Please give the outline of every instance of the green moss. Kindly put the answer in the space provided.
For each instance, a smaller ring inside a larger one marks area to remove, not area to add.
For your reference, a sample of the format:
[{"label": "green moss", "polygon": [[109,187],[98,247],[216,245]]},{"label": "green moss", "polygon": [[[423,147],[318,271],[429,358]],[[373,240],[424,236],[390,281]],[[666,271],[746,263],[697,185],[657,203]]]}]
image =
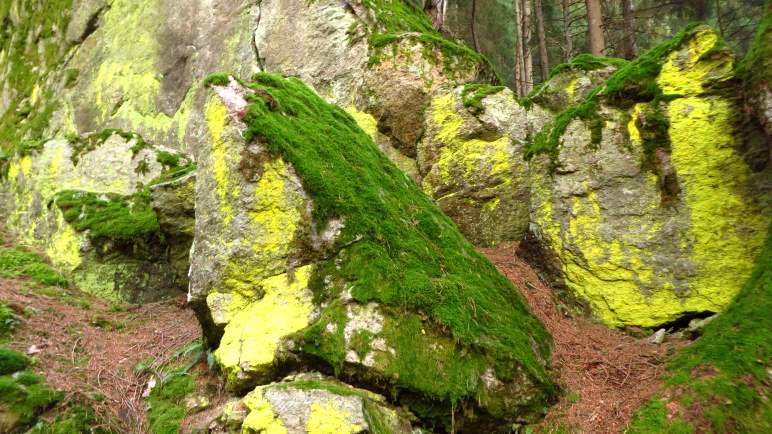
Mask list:
[{"label": "green moss", "polygon": [[64,219],[78,231],[89,231],[88,235],[92,240],[109,239],[124,241],[129,241],[133,239],[147,237],[158,234],[160,229],[156,215],[151,205],[151,199],[149,193],[145,191],[128,196],[109,193],[104,194],[74,190],[64,190],[55,195],[53,202],[63,213]]},{"label": "green moss", "polygon": [[647,434],[660,433],[683,434],[692,434],[696,430],[680,417],[673,420],[669,419],[664,401],[658,400],[652,402],[638,412],[631,423],[631,428],[626,432],[632,434]]},{"label": "green moss", "polygon": [[550,79],[559,74],[569,71],[591,71],[611,66],[619,69],[625,66],[629,63],[627,60],[619,58],[592,56],[594,55],[587,53],[581,53],[568,62],[555,66],[550,72],[549,77]]},{"label": "green moss", "polygon": [[185,407],[182,402],[185,396],[195,391],[196,387],[195,381],[192,376],[183,374],[175,376],[168,381],[159,385],[153,389],[148,399],[149,408],[148,415],[149,426],[151,434],[178,434],[181,423],[186,413]]},{"label": "green moss", "polygon": [[26,434],[110,434],[112,431],[103,427],[100,420],[98,420],[92,409],[82,405],[76,404],[58,416],[52,421],[40,421]]},{"label": "green moss", "polygon": [[[661,393],[677,403],[682,409],[699,408],[699,412],[690,414],[686,419],[692,429],[709,427],[709,432],[772,432],[772,404],[764,390],[768,388],[770,361],[772,357],[772,318],[769,314],[772,309],[772,236],[768,236],[764,249],[757,262],[752,276],[727,310],[705,327],[703,337],[686,349],[670,363],[666,390]],[[664,399],[657,398],[639,411],[632,423],[632,433],[687,432],[691,431],[669,431],[683,424],[662,418]]]},{"label": "green moss", "polygon": [[469,109],[474,113],[480,113],[483,111],[482,100],[486,97],[497,93],[504,90],[505,86],[496,86],[485,84],[467,84],[463,87],[462,94],[462,100],[465,107]]},{"label": "green moss", "polygon": [[[320,229],[333,219],[343,219],[345,226],[336,242],[335,252],[317,266],[313,288],[317,301],[334,302],[306,332],[306,346],[339,370],[342,363],[342,308],[334,303],[343,288],[351,286],[353,298],[363,304],[373,301],[406,312],[423,312],[430,330],[435,328],[452,337],[462,352],[464,347],[489,354],[498,372],[520,365],[550,391],[551,384],[531,345],[546,353],[549,337],[542,325],[529,314],[517,289],[465,240],[456,227],[421,190],[414,181],[403,174],[379,151],[370,138],[344,110],[326,103],[300,81],[267,74],[258,74],[250,87],[272,97],[274,104],[269,105],[258,95],[253,96],[245,121],[249,125],[244,138],[261,141],[270,154],[281,157],[293,166],[314,204],[313,215]],[[413,381],[409,373],[413,366],[404,366],[402,387],[422,388],[428,395],[443,396],[455,401],[472,397],[479,386],[476,382],[463,382],[446,393],[447,385],[432,377]],[[418,351],[416,340],[412,338],[401,351]],[[325,333],[326,324],[338,323],[338,333]],[[327,276],[331,285],[324,285]]]},{"label": "green moss", "polygon": [[[375,18],[373,26],[368,29],[368,43],[372,49],[370,61],[371,65],[380,63],[385,48],[406,39],[413,39],[425,45],[424,56],[431,61],[441,61],[445,72],[454,77],[459,69],[463,69],[478,65],[487,65],[487,60],[480,54],[461,43],[456,43],[442,36],[433,26],[429,17],[422,11],[402,0],[364,0],[363,5],[371,11]],[[439,59],[434,50],[440,53]]]},{"label": "green moss", "polygon": [[[0,408],[3,408],[6,418],[15,421],[14,426],[20,428],[26,427],[34,421],[37,415],[62,399],[63,395],[46,385],[42,379],[31,373],[26,373],[22,375],[11,376],[11,375],[0,376]],[[23,378],[26,384],[17,380]],[[30,381],[35,377],[38,381]]]},{"label": "green moss", "polygon": [[[550,155],[554,169],[559,151],[560,140],[570,122],[579,119],[586,121],[591,131],[591,143],[596,146],[601,142],[604,119],[597,111],[601,101],[623,108],[629,108],[637,102],[651,102],[654,106],[660,101],[672,100],[678,95],[665,95],[656,80],[668,55],[679,48],[701,28],[696,25],[692,25],[671,39],[648,51],[632,62],[587,56],[579,56],[571,62],[556,67],[557,72],[553,71],[551,76],[568,69],[592,68],[610,63],[620,68],[602,84],[590,92],[586,98],[580,103],[565,109],[556,116],[554,120],[545,126],[524,149],[524,158],[529,159],[538,154]],[[649,141],[652,150],[661,145],[653,141]],[[526,105],[532,105],[531,99],[526,99]]]},{"label": "green moss", "polygon": [[0,347],[0,375],[7,375],[24,369],[30,364],[30,360],[25,356],[17,352],[4,347]]},{"label": "green moss", "polygon": [[49,265],[37,254],[18,248],[12,248],[0,246],[0,277],[12,278],[15,277],[29,277],[35,282],[47,285],[67,286],[67,280]]}]

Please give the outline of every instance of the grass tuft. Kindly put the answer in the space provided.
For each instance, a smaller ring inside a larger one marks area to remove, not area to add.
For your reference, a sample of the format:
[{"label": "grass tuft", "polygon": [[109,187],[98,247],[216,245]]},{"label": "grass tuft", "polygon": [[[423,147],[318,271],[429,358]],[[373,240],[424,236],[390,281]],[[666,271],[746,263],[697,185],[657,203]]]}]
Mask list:
[{"label": "grass tuft", "polygon": [[28,277],[40,284],[66,287],[68,283],[65,277],[56,271],[37,254],[18,248],[13,248],[0,246],[0,277],[10,278],[21,277]]}]

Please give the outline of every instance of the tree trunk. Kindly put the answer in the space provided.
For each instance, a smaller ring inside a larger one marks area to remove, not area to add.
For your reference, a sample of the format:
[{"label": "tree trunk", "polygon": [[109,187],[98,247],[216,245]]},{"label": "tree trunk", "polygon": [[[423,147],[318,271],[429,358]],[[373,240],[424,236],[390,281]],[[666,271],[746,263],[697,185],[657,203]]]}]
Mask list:
[{"label": "tree trunk", "polygon": [[593,55],[602,57],[604,49],[603,24],[600,0],[586,0],[588,20],[589,40],[590,50]]},{"label": "tree trunk", "polygon": [[531,28],[531,17],[532,11],[531,4],[531,0],[522,0],[522,17],[523,15],[522,26],[523,52],[523,64],[524,62],[523,75],[524,82],[523,91],[524,89],[523,96],[527,95],[533,89],[533,57],[531,47],[531,37],[532,33]]},{"label": "tree trunk", "polygon": [[428,0],[425,5],[424,10],[429,17],[431,18],[434,28],[439,31],[443,30],[447,14],[447,0]]},{"label": "tree trunk", "polygon": [[545,30],[542,0],[535,0],[535,6],[537,18],[537,27],[539,46],[539,51],[541,70],[541,77],[544,82],[548,77],[550,68],[547,47],[546,33]]},{"label": "tree trunk", "polygon": [[571,36],[570,25],[570,15],[569,10],[570,4],[569,0],[562,0],[563,23],[564,29],[565,42],[563,62],[568,62],[573,56],[573,41]]},{"label": "tree trunk", "polygon": [[476,18],[476,0],[472,0],[471,23],[471,34],[473,41],[474,47],[477,52],[480,52],[480,48],[475,26]]},{"label": "tree trunk", "polygon": [[524,79],[523,74],[524,70],[523,55],[522,23],[521,6],[521,0],[513,0],[514,11],[517,25],[516,34],[515,66],[515,90],[518,96],[524,96]]},{"label": "tree trunk", "polygon": [[637,51],[635,35],[634,20],[632,0],[622,0],[623,20],[623,35],[624,33],[623,42],[623,56],[627,59],[634,59],[637,55]]}]

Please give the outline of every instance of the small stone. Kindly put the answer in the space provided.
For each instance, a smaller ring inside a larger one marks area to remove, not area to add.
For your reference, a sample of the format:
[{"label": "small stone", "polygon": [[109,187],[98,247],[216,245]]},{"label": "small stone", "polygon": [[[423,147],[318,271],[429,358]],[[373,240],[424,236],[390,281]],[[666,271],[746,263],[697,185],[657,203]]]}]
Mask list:
[{"label": "small stone", "polygon": [[198,412],[208,408],[210,405],[210,401],[208,397],[203,395],[194,395],[192,396],[188,396],[184,401],[185,408],[190,412]]},{"label": "small stone", "polygon": [[142,394],[142,397],[145,398],[149,397],[150,393],[151,393],[153,388],[157,385],[157,381],[155,377],[151,377],[148,381],[147,385],[145,389]]},{"label": "small stone", "polygon": [[650,340],[650,342],[657,344],[661,344],[664,340],[666,334],[666,330],[664,328],[656,331],[652,336]]},{"label": "small stone", "polygon": [[29,355],[33,355],[41,353],[42,351],[39,347],[35,345],[31,345],[27,350],[27,354]]}]

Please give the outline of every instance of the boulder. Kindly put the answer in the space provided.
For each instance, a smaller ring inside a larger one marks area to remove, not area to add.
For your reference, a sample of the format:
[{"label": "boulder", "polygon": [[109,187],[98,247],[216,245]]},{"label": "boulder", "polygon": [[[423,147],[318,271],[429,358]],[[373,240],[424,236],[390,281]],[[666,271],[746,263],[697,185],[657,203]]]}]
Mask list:
[{"label": "boulder", "polygon": [[[588,302],[596,316],[608,325],[655,327],[691,315],[722,311],[731,301],[749,275],[766,235],[770,194],[761,187],[770,168],[751,166],[743,157],[743,143],[735,122],[739,114],[733,103],[733,55],[721,43],[715,32],[703,26],[684,33],[658,61],[661,68],[651,81],[665,95],[652,102],[638,93],[645,86],[625,81],[626,101],[613,96],[612,90],[648,58],[622,68],[602,85],[594,113],[576,115],[567,125],[550,156],[541,155],[531,161],[532,219],[534,232],[557,262],[566,286]],[[568,113],[558,114],[552,128]]]},{"label": "boulder", "polygon": [[388,161],[346,112],[325,102],[299,80],[258,73],[255,83],[244,86],[231,78],[216,78],[206,111],[212,148],[204,151],[198,167],[196,201],[196,237],[191,267],[191,297],[230,389],[243,392],[271,381],[290,369],[313,369],[331,373],[374,391],[389,391],[423,420],[441,426],[451,423],[448,408],[455,408],[455,423],[468,429],[502,430],[508,421],[537,419],[544,405],[552,400],[556,391],[544,369],[549,349],[549,337],[541,324],[528,313],[517,290],[461,236],[455,226],[413,182]]}]

